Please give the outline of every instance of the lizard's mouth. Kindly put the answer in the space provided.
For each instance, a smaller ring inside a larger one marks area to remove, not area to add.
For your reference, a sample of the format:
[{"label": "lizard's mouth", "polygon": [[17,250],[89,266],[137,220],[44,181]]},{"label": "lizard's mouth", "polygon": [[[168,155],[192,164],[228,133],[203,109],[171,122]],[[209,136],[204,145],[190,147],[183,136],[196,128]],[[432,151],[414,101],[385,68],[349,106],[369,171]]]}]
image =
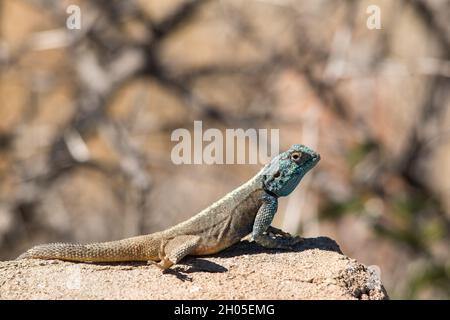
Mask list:
[{"label": "lizard's mouth", "polygon": [[317,154],[317,153],[313,155],[312,156],[311,160],[315,162],[317,162],[321,159],[320,154]]},{"label": "lizard's mouth", "polygon": [[312,167],[316,165],[320,160],[321,159],[320,154],[314,154],[310,156],[312,157],[308,159],[305,163],[308,167]]}]

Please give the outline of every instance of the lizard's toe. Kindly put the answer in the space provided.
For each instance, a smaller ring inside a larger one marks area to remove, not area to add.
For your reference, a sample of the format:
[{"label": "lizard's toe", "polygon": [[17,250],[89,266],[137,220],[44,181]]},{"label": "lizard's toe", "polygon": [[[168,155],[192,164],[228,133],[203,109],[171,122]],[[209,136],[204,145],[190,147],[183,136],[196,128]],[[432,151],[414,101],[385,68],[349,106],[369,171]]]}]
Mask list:
[{"label": "lizard's toe", "polygon": [[174,263],[169,259],[166,257],[159,262],[151,261],[149,261],[146,263],[154,265],[163,270],[169,269]]}]

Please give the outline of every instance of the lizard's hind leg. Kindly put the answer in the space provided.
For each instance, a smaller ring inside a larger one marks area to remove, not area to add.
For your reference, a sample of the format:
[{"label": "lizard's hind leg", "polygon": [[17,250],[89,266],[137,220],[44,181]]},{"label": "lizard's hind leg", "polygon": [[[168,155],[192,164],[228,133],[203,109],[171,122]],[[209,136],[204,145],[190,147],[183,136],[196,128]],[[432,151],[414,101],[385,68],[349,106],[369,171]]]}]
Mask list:
[{"label": "lizard's hind leg", "polygon": [[161,261],[156,265],[164,270],[170,268],[173,264],[177,264],[180,260],[191,253],[197,247],[199,243],[201,238],[199,236],[189,235],[184,235],[180,236],[177,236],[169,240],[164,242],[160,251],[160,257]]}]

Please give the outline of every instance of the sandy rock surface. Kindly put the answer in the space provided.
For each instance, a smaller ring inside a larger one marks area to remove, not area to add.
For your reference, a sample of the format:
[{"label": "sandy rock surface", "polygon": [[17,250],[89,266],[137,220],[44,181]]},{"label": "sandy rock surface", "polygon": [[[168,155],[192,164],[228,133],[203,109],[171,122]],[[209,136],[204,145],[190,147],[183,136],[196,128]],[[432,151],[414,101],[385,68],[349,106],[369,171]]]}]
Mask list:
[{"label": "sandy rock surface", "polygon": [[219,254],[212,256],[185,259],[182,264],[163,274],[157,267],[143,263],[113,263],[109,264],[73,263],[54,260],[21,260],[0,262],[0,299],[386,299],[387,295],[376,272],[342,254],[337,244],[329,238],[321,237],[306,239],[294,251],[267,250],[255,244],[245,241]]}]

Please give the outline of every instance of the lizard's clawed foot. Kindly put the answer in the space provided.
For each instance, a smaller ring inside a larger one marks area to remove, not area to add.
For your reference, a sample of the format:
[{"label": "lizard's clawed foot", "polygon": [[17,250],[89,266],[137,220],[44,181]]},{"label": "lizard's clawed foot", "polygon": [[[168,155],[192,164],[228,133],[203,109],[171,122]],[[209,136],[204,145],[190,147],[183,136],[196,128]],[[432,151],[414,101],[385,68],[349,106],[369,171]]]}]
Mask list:
[{"label": "lizard's clawed foot", "polygon": [[279,239],[284,242],[289,246],[293,246],[303,241],[303,238],[299,236],[294,236],[289,233],[277,228],[270,226],[269,227],[266,232],[269,236],[273,238],[274,240]]},{"label": "lizard's clawed foot", "polygon": [[154,265],[163,270],[166,270],[170,268],[173,264],[174,263],[167,258],[163,258],[160,262],[157,262],[150,260],[146,263]]},{"label": "lizard's clawed foot", "polygon": [[275,235],[279,235],[286,238],[292,238],[293,236],[289,233],[277,228],[270,226],[269,227],[267,230],[268,233]]},{"label": "lizard's clawed foot", "polygon": [[303,238],[299,236],[293,236],[289,234],[287,235],[289,236],[284,236],[280,234],[271,235],[269,232],[269,237],[270,237],[275,241],[282,244],[283,247],[288,249],[292,249],[294,246],[303,241]]},{"label": "lizard's clawed foot", "polygon": [[268,233],[265,233],[254,238],[254,241],[259,244],[267,248],[279,249],[290,250],[294,249],[293,247],[304,239],[298,236],[292,237],[284,237],[280,235],[272,235]]}]

